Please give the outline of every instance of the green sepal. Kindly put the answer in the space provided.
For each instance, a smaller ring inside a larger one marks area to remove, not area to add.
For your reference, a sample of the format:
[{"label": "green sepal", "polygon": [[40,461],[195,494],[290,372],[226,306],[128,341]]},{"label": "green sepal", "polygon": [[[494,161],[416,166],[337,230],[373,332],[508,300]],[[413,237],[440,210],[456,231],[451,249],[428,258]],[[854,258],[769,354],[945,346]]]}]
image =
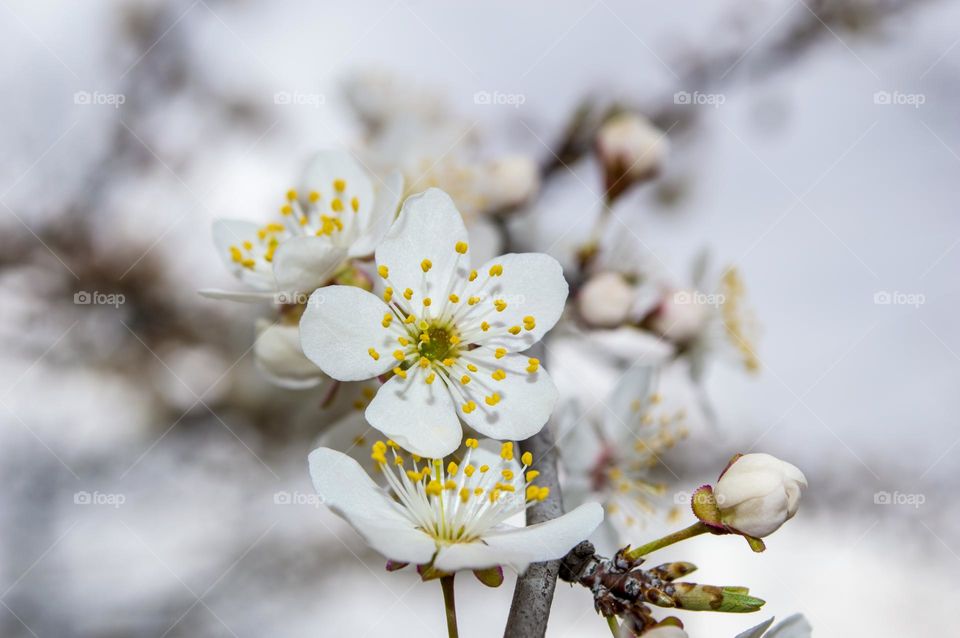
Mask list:
[{"label": "green sepal", "polygon": [[494,567],[485,569],[473,570],[473,573],[479,581],[488,587],[495,588],[500,586],[504,581],[504,576],[502,566],[496,566]]}]

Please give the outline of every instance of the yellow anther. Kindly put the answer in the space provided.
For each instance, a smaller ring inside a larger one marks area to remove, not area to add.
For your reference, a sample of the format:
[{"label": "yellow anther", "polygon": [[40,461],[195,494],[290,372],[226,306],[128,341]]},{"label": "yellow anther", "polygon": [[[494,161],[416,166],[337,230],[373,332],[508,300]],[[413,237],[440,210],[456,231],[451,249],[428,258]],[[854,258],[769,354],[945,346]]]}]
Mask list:
[{"label": "yellow anther", "polygon": [[383,452],[377,451],[371,452],[371,459],[375,461],[379,464],[386,464],[386,458]]},{"label": "yellow anther", "polygon": [[468,243],[460,241],[455,244],[455,249],[457,253],[461,254],[465,254],[468,249]]},{"label": "yellow anther", "polygon": [[513,460],[514,458],[513,442],[508,441],[502,443],[500,455],[502,459],[509,461]]},{"label": "yellow anther", "polygon": [[410,341],[406,338],[402,336],[398,336],[397,339],[400,344],[401,345],[405,347],[409,345]]},{"label": "yellow anther", "polygon": [[368,386],[366,386],[361,389],[361,395],[368,399],[372,399],[376,393],[374,389]]},{"label": "yellow anther", "polygon": [[412,289],[408,288],[406,288],[403,293],[404,298],[408,300],[412,299],[413,293]]},{"label": "yellow anther", "polygon": [[513,471],[509,469],[504,469],[500,472],[504,479],[509,481],[513,480],[515,475]]},{"label": "yellow anther", "polygon": [[393,355],[396,360],[401,361],[405,358],[404,352],[403,351],[398,349],[393,352]]},{"label": "yellow anther", "polygon": [[418,325],[418,326],[422,331],[426,331],[429,327],[429,323],[425,320],[421,320]]},{"label": "yellow anther", "polygon": [[509,328],[508,327],[508,332],[513,335],[518,335],[521,331],[521,327],[519,326],[513,326]]},{"label": "yellow anther", "polygon": [[432,298],[427,297],[423,299],[423,304],[426,308],[427,307],[431,306],[432,302]]},{"label": "yellow anther", "polygon": [[406,324],[410,324],[416,321],[416,319],[415,315],[411,314],[406,317],[405,316],[404,323]]},{"label": "yellow anther", "polygon": [[359,208],[359,201],[357,197],[353,197],[351,200],[351,207],[354,213],[358,212]]},{"label": "yellow anther", "polygon": [[253,269],[255,267],[255,263],[257,263],[252,259],[247,258],[249,259],[244,259],[241,263],[241,265],[245,268],[249,269]]},{"label": "yellow anther", "polygon": [[252,250],[253,248],[253,244],[249,241],[244,241],[243,243],[243,247],[248,251]]},{"label": "yellow anther", "polygon": [[430,342],[430,338],[428,332],[424,332],[419,335],[419,341],[423,343],[428,343]]},{"label": "yellow anther", "polygon": [[532,374],[537,372],[539,368],[540,361],[535,358],[528,358],[528,365],[526,369],[527,372]]},{"label": "yellow anther", "polygon": [[436,374],[432,371],[425,379],[425,383],[429,385],[433,383],[434,382],[436,378]]},{"label": "yellow anther", "polygon": [[402,379],[406,379],[407,377],[407,372],[401,368],[396,366],[393,370],[394,374],[402,378]]},{"label": "yellow anther", "polygon": [[390,326],[392,322],[393,318],[393,314],[389,312],[384,314],[382,321],[382,326],[386,328]]},{"label": "yellow anther", "polygon": [[424,259],[421,263],[421,268],[424,273],[428,272],[432,267],[432,262],[428,259]]},{"label": "yellow anther", "polygon": [[524,466],[529,466],[533,464],[533,456],[531,452],[528,451],[523,453],[521,457],[521,461]]},{"label": "yellow anther", "polygon": [[343,192],[346,187],[346,181],[343,179],[335,179],[333,182],[334,189],[338,192]]},{"label": "yellow anther", "polygon": [[291,202],[297,199],[297,192],[295,189],[291,189],[287,191],[286,196],[287,200]]},{"label": "yellow anther", "polygon": [[437,496],[441,494],[443,490],[443,485],[438,481],[434,479],[429,482],[425,488],[428,495]]},{"label": "yellow anther", "polygon": [[458,303],[459,301],[459,297],[455,294],[451,293],[448,298],[451,303]]},{"label": "yellow anther", "polygon": [[457,345],[461,342],[461,338],[457,335],[450,335],[449,340],[452,346],[453,345]]},{"label": "yellow anther", "polygon": [[444,489],[448,490],[452,490],[456,489],[456,482],[452,480],[447,480],[444,484]]},{"label": "yellow anther", "polygon": [[394,459],[394,464],[397,466],[402,466],[404,463],[404,459],[403,457],[398,455]]},{"label": "yellow anther", "polygon": [[308,222],[307,218],[306,217],[303,217],[299,218],[298,222],[300,226],[306,226]]},{"label": "yellow anther", "polygon": [[476,469],[475,467],[471,465],[467,465],[464,469],[464,473],[468,478],[472,477]]},{"label": "yellow anther", "polygon": [[459,469],[458,465],[453,461],[449,461],[447,468],[447,474],[451,476],[456,476]]},{"label": "yellow anther", "polygon": [[481,299],[480,297],[476,296],[472,296],[468,298],[468,302],[467,303],[472,306],[478,304]]},{"label": "yellow anther", "polygon": [[495,307],[498,312],[504,311],[507,307],[507,303],[502,299],[498,299],[493,302]]},{"label": "yellow anther", "polygon": [[356,410],[360,411],[364,410],[367,404],[363,401],[361,400],[358,400],[354,401],[353,406]]},{"label": "yellow anther", "polygon": [[492,395],[485,397],[484,401],[488,405],[492,407],[498,404],[500,400],[500,395],[497,393],[493,393]]},{"label": "yellow anther", "polygon": [[506,378],[506,373],[500,369],[496,369],[490,376],[495,380],[500,381]]},{"label": "yellow anther", "polygon": [[488,492],[491,503],[496,502],[496,501],[499,497],[500,492],[496,487]]},{"label": "yellow anther", "polygon": [[506,349],[501,347],[500,347],[495,350],[494,355],[496,359],[500,359],[504,357],[507,353]]},{"label": "yellow anther", "polygon": [[286,204],[281,207],[280,211],[282,215],[287,216],[291,215],[293,211],[292,207],[288,204]]},{"label": "yellow anther", "polygon": [[338,198],[334,198],[331,203],[331,210],[337,213],[343,212],[344,207],[343,202]]},{"label": "yellow anther", "polygon": [[377,271],[380,277],[385,279],[389,277],[389,268],[385,265],[381,265],[377,267]]},{"label": "yellow anther", "polygon": [[392,300],[393,294],[393,290],[391,287],[387,287],[384,291],[383,295],[384,301],[389,304]]},{"label": "yellow anther", "polygon": [[471,379],[468,375],[464,375],[460,378],[460,382],[464,385],[468,384]]},{"label": "yellow anther", "polygon": [[474,489],[474,495],[479,496],[483,493],[483,489],[479,487],[478,487]]},{"label": "yellow anther", "polygon": [[544,500],[549,496],[550,488],[546,486],[543,486],[538,488],[537,500],[542,501]]},{"label": "yellow anther", "polygon": [[539,491],[538,487],[534,485],[529,485],[526,489],[525,495],[527,501],[535,500]]},{"label": "yellow anther", "polygon": [[475,449],[478,447],[479,443],[478,439],[472,438],[468,438],[465,442],[465,446],[468,448]]},{"label": "yellow anther", "polygon": [[477,372],[479,368],[475,365],[471,363],[472,364],[467,364],[467,369],[472,372]]},{"label": "yellow anther", "polygon": [[503,272],[503,268],[501,264],[494,264],[489,270],[489,274],[491,277],[496,276],[501,276]]},{"label": "yellow anther", "polygon": [[490,470],[489,465],[483,464],[485,465],[481,465],[479,469],[481,473],[485,473]]},{"label": "yellow anther", "polygon": [[515,488],[512,484],[504,483],[497,483],[496,486],[497,489],[510,493],[515,492]]},{"label": "yellow anther", "polygon": [[526,477],[525,477],[527,482],[531,482],[537,478],[540,474],[540,472],[535,470],[531,470],[526,473]]},{"label": "yellow anther", "polygon": [[468,500],[470,495],[470,491],[468,487],[464,487],[460,489],[459,495],[461,502],[466,503]]},{"label": "yellow anther", "polygon": [[476,270],[471,270],[468,280],[472,282],[473,281],[477,278],[478,274]]},{"label": "yellow anther", "polygon": [[463,412],[468,414],[475,410],[477,406],[474,401],[469,401],[462,405]]},{"label": "yellow anther", "polygon": [[243,261],[243,256],[241,250],[236,246],[230,246],[230,251],[231,257],[233,261],[239,263]]},{"label": "yellow anther", "polygon": [[532,315],[523,317],[524,328],[529,331],[533,330],[536,325],[535,319]]},{"label": "yellow anther", "polygon": [[485,332],[489,330],[490,326],[488,322],[484,321],[481,324],[481,330]]},{"label": "yellow anther", "polygon": [[380,354],[373,348],[369,348],[368,351],[369,356],[375,360],[379,360],[380,356]]},{"label": "yellow anther", "polygon": [[455,358],[446,358],[442,360],[442,365],[449,367],[453,366],[455,362]]},{"label": "yellow anther", "polygon": [[419,364],[421,368],[425,368],[429,367],[430,363],[429,359],[425,357],[421,357],[418,363],[420,363]]},{"label": "yellow anther", "polygon": [[422,479],[422,475],[418,472],[413,470],[406,470],[406,474],[409,479],[415,482],[417,482]]},{"label": "yellow anther", "polygon": [[320,193],[316,191],[310,191],[308,195],[308,200],[312,203],[316,203],[320,198]]}]

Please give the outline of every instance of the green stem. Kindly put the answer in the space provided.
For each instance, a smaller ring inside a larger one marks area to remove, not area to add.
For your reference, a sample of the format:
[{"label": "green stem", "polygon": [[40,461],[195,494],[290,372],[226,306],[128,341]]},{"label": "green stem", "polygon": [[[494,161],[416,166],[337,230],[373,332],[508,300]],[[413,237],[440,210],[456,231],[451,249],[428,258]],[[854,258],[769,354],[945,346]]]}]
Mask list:
[{"label": "green stem", "polygon": [[634,549],[627,553],[626,557],[633,560],[645,555],[673,544],[693,537],[711,531],[707,525],[699,521],[690,526],[656,540],[647,543]]},{"label": "green stem", "polygon": [[446,617],[448,632],[448,638],[458,638],[458,632],[454,591],[454,574],[440,578],[446,612]]},{"label": "green stem", "polygon": [[611,616],[606,618],[607,623],[612,635],[616,638],[620,638],[620,628],[615,616]]}]

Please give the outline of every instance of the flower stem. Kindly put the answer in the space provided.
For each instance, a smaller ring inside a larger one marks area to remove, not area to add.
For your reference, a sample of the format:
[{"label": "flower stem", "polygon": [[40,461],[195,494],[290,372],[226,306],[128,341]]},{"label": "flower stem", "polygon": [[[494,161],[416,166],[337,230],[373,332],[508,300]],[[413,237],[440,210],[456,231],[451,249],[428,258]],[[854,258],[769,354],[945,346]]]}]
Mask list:
[{"label": "flower stem", "polygon": [[633,560],[645,555],[673,544],[696,536],[710,531],[709,527],[700,520],[688,527],[667,535],[659,539],[649,542],[634,549],[627,553],[626,557]]},{"label": "flower stem", "polygon": [[606,618],[607,623],[612,635],[616,638],[620,638],[620,628],[615,616],[610,616]]},{"label": "flower stem", "polygon": [[458,638],[458,633],[454,589],[454,574],[440,578],[446,612],[446,617],[448,632],[448,638]]}]

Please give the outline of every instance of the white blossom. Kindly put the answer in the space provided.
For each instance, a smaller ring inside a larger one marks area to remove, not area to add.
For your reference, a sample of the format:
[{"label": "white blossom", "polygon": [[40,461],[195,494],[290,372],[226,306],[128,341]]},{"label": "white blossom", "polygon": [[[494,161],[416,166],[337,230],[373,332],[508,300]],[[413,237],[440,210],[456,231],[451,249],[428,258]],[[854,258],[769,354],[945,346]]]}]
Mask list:
[{"label": "white blossom", "polygon": [[518,354],[540,340],[561,316],[568,289],[559,264],[551,257],[536,253],[503,255],[475,269],[471,268],[467,233],[460,215],[447,193],[432,189],[407,199],[399,217],[376,251],[377,270],[385,286],[382,298],[353,286],[328,286],[312,294],[300,324],[304,353],[328,375],[343,382],[367,379],[393,372],[364,412],[370,424],[413,453],[439,458],[458,448],[462,434],[458,417],[473,429],[492,438],[522,440],[540,431],[557,401],[557,389],[537,358]]},{"label": "white blossom", "polygon": [[388,489],[380,488],[353,458],[334,450],[319,447],[310,454],[309,463],[314,486],[325,504],[349,522],[373,548],[392,561],[428,565],[444,573],[506,565],[522,573],[530,563],[559,558],[594,531],[603,519],[602,507],[589,502],[551,521],[527,527],[516,527],[505,522],[523,512],[530,504],[547,498],[550,489],[534,484],[538,475],[531,454],[523,453],[519,463],[514,459],[513,443],[503,443],[499,456],[479,447],[477,439],[466,439],[467,450],[460,463],[451,459],[426,459],[404,454],[395,443],[374,443],[371,457],[381,471]]}]

